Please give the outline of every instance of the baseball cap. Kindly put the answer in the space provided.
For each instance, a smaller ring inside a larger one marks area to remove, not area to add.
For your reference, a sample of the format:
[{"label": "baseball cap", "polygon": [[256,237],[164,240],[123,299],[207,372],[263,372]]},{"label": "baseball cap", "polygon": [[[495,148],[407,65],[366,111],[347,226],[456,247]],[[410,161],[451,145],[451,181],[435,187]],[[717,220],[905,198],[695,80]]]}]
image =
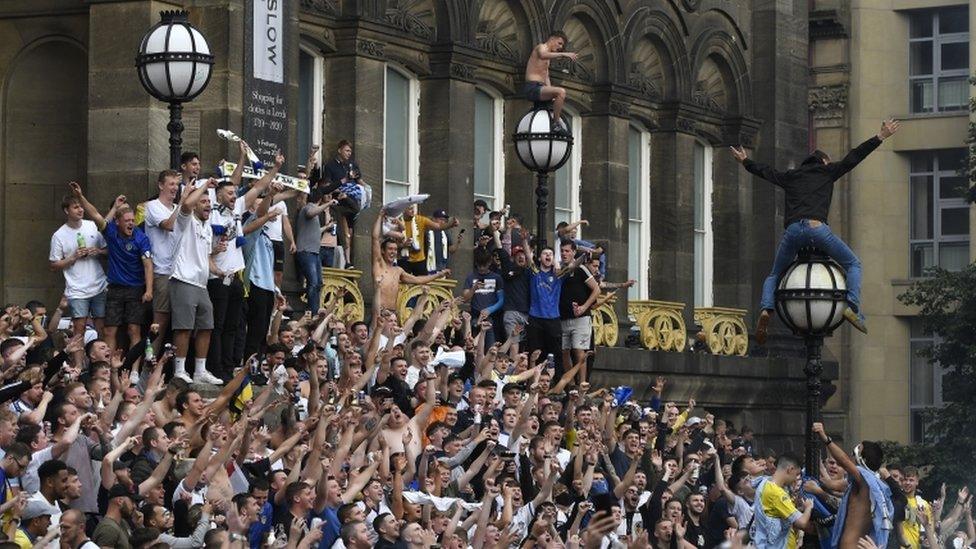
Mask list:
[{"label": "baseball cap", "polygon": [[26,521],[45,515],[51,516],[52,515],[58,514],[58,509],[52,505],[40,498],[31,498],[28,501],[24,509],[21,514],[21,518]]},{"label": "baseball cap", "polygon": [[702,422],[702,419],[699,417],[690,417],[685,423],[689,426],[693,426],[698,424]]},{"label": "baseball cap", "polygon": [[136,502],[141,501],[143,498],[129,490],[128,488],[121,484],[116,484],[111,487],[108,496],[110,500],[117,497],[127,497],[131,499]]},{"label": "baseball cap", "polygon": [[433,218],[441,218],[445,219],[449,218],[448,214],[447,214],[446,210],[442,209],[437,209],[439,210],[434,211],[432,215]]},{"label": "baseball cap", "polygon": [[388,397],[392,396],[393,392],[389,387],[385,386],[375,386],[371,392],[371,396],[381,398]]}]

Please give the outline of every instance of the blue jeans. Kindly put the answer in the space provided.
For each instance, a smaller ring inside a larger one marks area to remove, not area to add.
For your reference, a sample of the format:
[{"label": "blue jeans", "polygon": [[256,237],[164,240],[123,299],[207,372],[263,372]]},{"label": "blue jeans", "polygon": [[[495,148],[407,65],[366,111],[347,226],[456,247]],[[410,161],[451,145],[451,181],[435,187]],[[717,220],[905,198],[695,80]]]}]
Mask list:
[{"label": "blue jeans", "polygon": [[320,255],[322,267],[331,268],[335,267],[335,247],[331,247],[321,246],[319,254]]},{"label": "blue jeans", "polygon": [[846,283],[848,290],[847,301],[855,310],[859,309],[859,301],[862,269],[860,260],[842,239],[833,234],[826,222],[817,227],[810,226],[810,220],[803,219],[795,222],[788,226],[779,244],[771,273],[764,282],[761,301],[761,308],[767,310],[774,310],[774,297],[779,278],[794,260],[799,249],[805,246],[812,246],[819,249],[842,266],[846,272]]},{"label": "blue jeans", "polygon": [[320,292],[322,284],[322,267],[318,253],[305,252],[299,251],[296,255],[299,274],[301,278],[305,280],[307,302],[309,309],[313,316],[317,314],[320,304]]}]

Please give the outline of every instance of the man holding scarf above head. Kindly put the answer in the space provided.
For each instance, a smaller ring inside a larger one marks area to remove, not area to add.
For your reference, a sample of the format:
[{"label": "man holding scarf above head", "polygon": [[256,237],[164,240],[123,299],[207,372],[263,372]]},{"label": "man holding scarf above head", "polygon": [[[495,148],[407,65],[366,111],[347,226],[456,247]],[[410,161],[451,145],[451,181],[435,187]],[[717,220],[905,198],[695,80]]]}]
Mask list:
[{"label": "man holding scarf above head", "polygon": [[444,219],[433,219],[418,214],[418,204],[411,204],[405,210],[403,215],[406,241],[405,246],[401,253],[405,256],[405,261],[398,262],[405,271],[416,276],[424,276],[428,274],[427,241],[428,230],[442,230],[455,227],[460,223],[456,217],[450,220]]},{"label": "man holding scarf above head", "polygon": [[[449,259],[459,248],[464,229],[463,228],[452,242],[451,236],[446,229],[439,229],[432,226],[427,232],[426,238],[427,248],[426,266],[428,275],[448,268]],[[434,212],[432,219],[437,222],[448,223],[450,218],[445,210],[441,209]]]}]

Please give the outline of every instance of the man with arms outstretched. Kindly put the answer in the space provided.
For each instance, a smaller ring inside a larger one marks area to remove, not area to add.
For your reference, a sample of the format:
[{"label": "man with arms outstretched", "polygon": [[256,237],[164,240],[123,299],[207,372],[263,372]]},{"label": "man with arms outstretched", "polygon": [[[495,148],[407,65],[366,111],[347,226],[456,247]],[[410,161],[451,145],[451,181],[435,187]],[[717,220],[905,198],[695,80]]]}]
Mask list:
[{"label": "man with arms outstretched", "polygon": [[566,92],[564,88],[552,86],[549,75],[549,69],[550,61],[564,56],[574,61],[578,58],[576,53],[563,51],[568,41],[567,37],[562,31],[552,31],[545,42],[535,46],[527,63],[525,75],[524,91],[526,98],[534,103],[553,101],[553,128],[564,133],[568,131],[562,123],[560,118],[566,96]]},{"label": "man with arms outstretched", "polygon": [[829,453],[846,472],[848,484],[833,527],[831,546],[844,548],[857,546],[859,540],[864,536],[870,536],[878,547],[886,547],[891,533],[894,510],[890,489],[877,475],[883,460],[883,451],[878,443],[867,441],[862,442],[854,451],[855,459],[851,459],[839,445],[835,444],[825,431],[822,423],[813,423],[813,432],[819,436]]},{"label": "man with arms outstretched", "polygon": [[427,284],[436,280],[450,275],[450,269],[441,270],[427,276],[417,276],[409,274],[401,267],[395,264],[398,254],[398,247],[395,241],[389,238],[383,238],[382,233],[383,219],[385,215],[385,210],[381,210],[374,224],[372,232],[372,263],[374,280],[380,287],[381,307],[388,309],[396,309],[396,302],[400,284]]},{"label": "man with arms outstretched", "polygon": [[780,276],[793,261],[798,250],[804,246],[812,246],[821,250],[841,265],[846,270],[847,298],[848,306],[843,315],[858,330],[867,333],[864,317],[860,310],[861,262],[847,244],[830,230],[827,219],[831,202],[834,182],[850,171],[899,128],[898,121],[890,119],[883,122],[879,133],[856,147],[838,162],[831,162],[828,154],[818,149],[804,160],[798,168],[782,172],[750,159],[742,147],[731,147],[732,154],[751,173],[784,189],[786,212],[784,221],[785,231],[778,247],[772,270],[763,285],[760,316],[756,330],[756,340],[760,345],[764,343],[768,332],[769,319],[774,308],[774,294]]}]

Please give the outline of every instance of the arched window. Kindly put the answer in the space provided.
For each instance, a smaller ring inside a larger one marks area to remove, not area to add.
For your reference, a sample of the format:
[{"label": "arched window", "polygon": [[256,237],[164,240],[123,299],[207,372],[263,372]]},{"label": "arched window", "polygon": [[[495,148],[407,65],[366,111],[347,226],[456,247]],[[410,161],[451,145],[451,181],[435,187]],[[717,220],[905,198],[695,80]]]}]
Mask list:
[{"label": "arched window", "polygon": [[504,197],[503,100],[481,89],[476,89],[475,94],[474,123],[474,198],[484,200],[492,211],[501,210],[504,206]]},{"label": "arched window", "polygon": [[301,44],[299,54],[299,97],[297,127],[297,141],[298,149],[293,156],[304,161],[312,145],[317,144],[321,145],[323,131],[323,94],[324,90],[323,67],[323,58],[311,48]]},{"label": "arched window", "polygon": [[[574,141],[571,156],[563,166],[556,172],[554,180],[553,191],[550,196],[550,202],[554,208],[556,225],[562,222],[571,223],[579,219],[581,214],[579,194],[582,151],[581,126],[581,119],[579,115],[567,108],[563,114],[568,118]],[[578,237],[581,237],[581,226],[578,232]]]},{"label": "arched window", "polygon": [[712,147],[696,142],[694,146],[693,176],[694,180],[694,307],[711,307],[713,303],[713,241],[712,218]]},{"label": "arched window", "polygon": [[419,98],[419,84],[416,78],[388,64],[386,69],[384,90],[385,98],[384,123],[384,177],[383,202],[417,193],[419,186],[419,156],[418,133]]},{"label": "arched window", "polygon": [[648,299],[649,290],[648,285],[648,267],[650,244],[650,134],[641,128],[631,125],[628,135],[628,278],[638,282],[628,290],[628,300]]}]

